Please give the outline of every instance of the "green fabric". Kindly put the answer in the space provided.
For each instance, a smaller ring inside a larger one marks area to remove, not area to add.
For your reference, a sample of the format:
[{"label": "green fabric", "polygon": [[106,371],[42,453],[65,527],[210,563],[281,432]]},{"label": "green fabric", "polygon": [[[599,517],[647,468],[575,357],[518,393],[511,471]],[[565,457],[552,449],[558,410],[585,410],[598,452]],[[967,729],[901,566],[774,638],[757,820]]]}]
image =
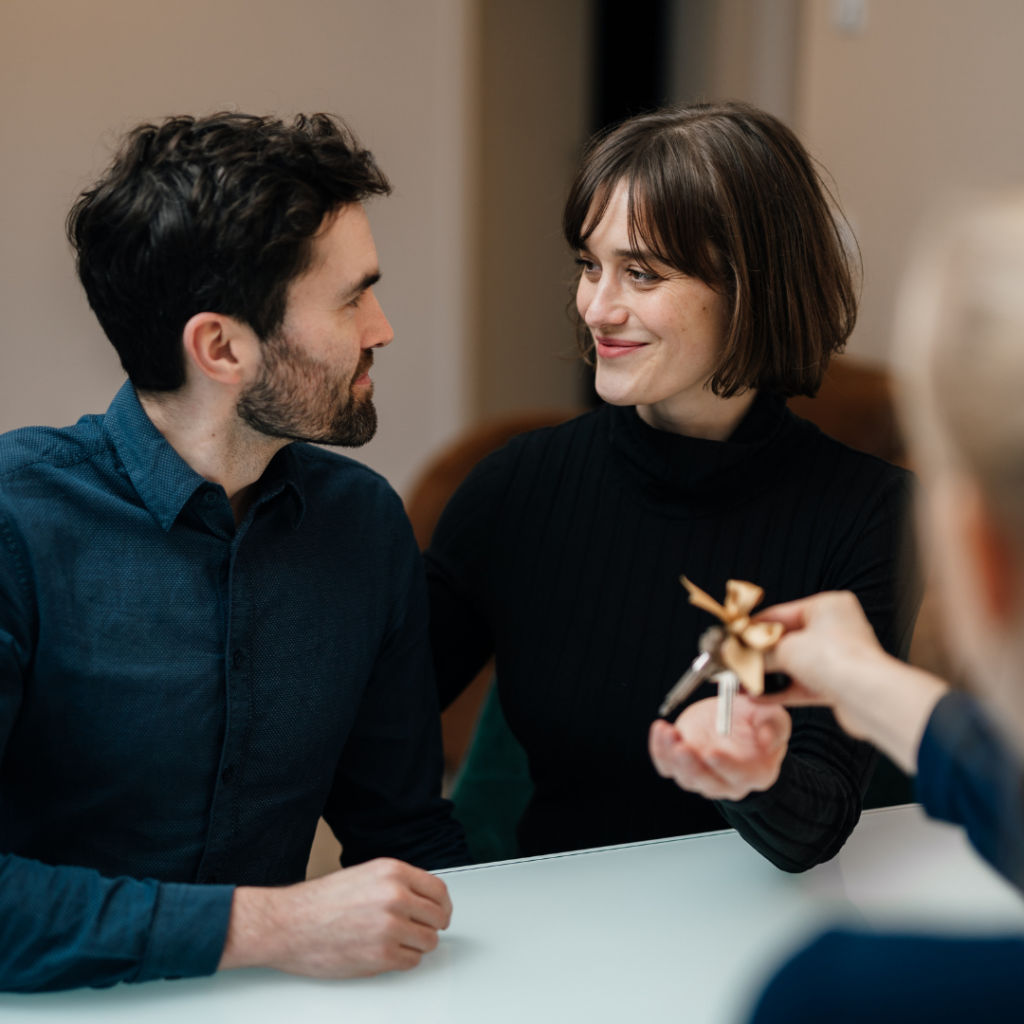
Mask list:
[{"label": "green fabric", "polygon": [[516,858],[519,854],[515,829],[534,791],[526,754],[511,732],[504,718],[496,687],[492,681],[465,761],[453,789],[454,816],[464,827],[471,858],[478,863]]}]

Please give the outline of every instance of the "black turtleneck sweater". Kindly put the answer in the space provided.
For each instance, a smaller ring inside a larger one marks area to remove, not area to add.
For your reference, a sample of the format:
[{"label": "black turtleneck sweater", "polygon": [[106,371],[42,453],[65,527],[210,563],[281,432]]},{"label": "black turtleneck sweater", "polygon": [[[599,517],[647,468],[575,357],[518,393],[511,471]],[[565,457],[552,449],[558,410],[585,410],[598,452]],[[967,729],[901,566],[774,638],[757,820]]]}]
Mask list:
[{"label": "black turtleneck sweater", "polygon": [[[560,426],[521,435],[480,463],[450,500],[425,556],[431,601],[431,632],[442,707],[452,702],[494,652],[501,704],[511,730],[527,752],[535,793],[518,829],[521,853],[531,855],[732,827],[781,869],[801,870],[834,856],[855,826],[877,756],[871,747],[846,736],[826,709],[794,709],[791,745],[775,786],[737,802],[708,800],[658,776],[649,759],[646,735],[664,695],[696,655],[698,635],[714,620],[688,603],[680,573],[721,600],[727,578],[746,579],[765,587],[765,606],[830,589],[850,589],[858,596],[884,648],[900,657],[907,653],[919,597],[910,564],[901,560],[903,521],[913,481],[910,473],[838,443],[787,410],[781,398],[760,394],[728,442],[718,442],[657,431],[644,423],[633,408],[605,406]],[[693,699],[712,696],[716,687],[706,684]]]}]

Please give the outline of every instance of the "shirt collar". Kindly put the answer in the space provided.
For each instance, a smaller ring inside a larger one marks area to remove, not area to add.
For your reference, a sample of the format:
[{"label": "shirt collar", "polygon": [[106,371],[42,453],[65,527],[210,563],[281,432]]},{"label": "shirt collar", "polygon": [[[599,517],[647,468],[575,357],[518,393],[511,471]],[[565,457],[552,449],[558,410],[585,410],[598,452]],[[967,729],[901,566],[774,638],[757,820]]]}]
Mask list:
[{"label": "shirt collar", "polygon": [[288,445],[274,456],[261,477],[260,488],[267,501],[281,490],[289,490],[294,498],[292,509],[292,529],[297,529],[301,522],[305,512],[306,502],[299,458],[295,451],[296,443]]},{"label": "shirt collar", "polygon": [[[107,411],[104,422],[105,428],[132,483],[143,502],[165,532],[169,531],[182,509],[196,491],[208,481],[187,464],[152,423],[142,406],[130,381],[126,381],[118,391]],[[262,479],[265,494],[288,488],[294,496],[293,528],[297,528],[305,512],[305,497],[298,460],[289,445],[272,458]]]}]

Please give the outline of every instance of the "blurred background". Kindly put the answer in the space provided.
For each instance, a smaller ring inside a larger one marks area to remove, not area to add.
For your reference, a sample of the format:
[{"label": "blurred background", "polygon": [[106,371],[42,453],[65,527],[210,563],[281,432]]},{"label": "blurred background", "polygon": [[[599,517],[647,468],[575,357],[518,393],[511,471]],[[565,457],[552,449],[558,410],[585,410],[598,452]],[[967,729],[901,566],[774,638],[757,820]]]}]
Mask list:
[{"label": "blurred background", "polygon": [[117,135],[140,120],[229,108],[255,112],[335,111],[347,118],[393,179],[396,194],[370,211],[385,275],[378,294],[396,330],[396,341],[377,361],[380,436],[360,453],[407,498],[428,458],[476,423],[514,412],[573,409],[588,401],[588,381],[577,361],[566,308],[573,267],[560,239],[559,218],[566,180],[590,131],[632,113],[668,102],[741,97],[787,119],[828,171],[862,249],[865,269],[861,315],[848,358],[885,369],[895,288],[914,227],[929,201],[947,191],[1020,179],[1024,161],[1019,109],[1024,92],[1024,5],[1018,0],[564,0],[193,0],[3,0],[0,17],[0,430],[36,423],[60,425],[105,408],[123,376],[77,285],[61,225],[74,195],[102,169]]}]

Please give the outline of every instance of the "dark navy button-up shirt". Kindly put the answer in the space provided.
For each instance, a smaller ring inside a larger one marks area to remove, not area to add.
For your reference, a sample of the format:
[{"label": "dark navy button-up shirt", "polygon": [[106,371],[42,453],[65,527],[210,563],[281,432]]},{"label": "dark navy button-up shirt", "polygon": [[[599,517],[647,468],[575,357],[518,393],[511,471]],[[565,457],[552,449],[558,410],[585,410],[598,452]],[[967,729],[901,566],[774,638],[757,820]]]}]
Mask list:
[{"label": "dark navy button-up shirt", "polygon": [[275,885],[302,880],[318,817],[323,814],[342,843],[346,866],[385,854],[431,869],[467,862],[462,836],[439,792],[442,764],[439,719],[427,637],[427,610],[420,558],[400,501],[382,477],[350,459],[299,443],[281,450],[266,469],[246,519],[236,528],[226,493],[193,471],[156,430],[127,383],[106,412],[65,429],[27,428],[0,436],[0,989],[32,990],[207,973],[215,970],[224,944],[234,884]]}]

